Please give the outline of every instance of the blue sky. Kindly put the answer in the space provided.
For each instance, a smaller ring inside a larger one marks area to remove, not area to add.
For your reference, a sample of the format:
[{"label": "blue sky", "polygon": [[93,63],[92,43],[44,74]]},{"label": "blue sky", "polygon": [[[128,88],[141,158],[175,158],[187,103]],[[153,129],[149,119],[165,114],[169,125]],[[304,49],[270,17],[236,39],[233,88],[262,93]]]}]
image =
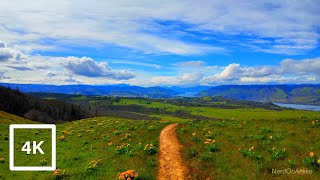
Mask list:
[{"label": "blue sky", "polygon": [[35,4],[31,3],[26,4],[21,0],[14,0],[1,3],[0,12],[0,82],[50,84],[128,84],[144,86],[185,86],[235,84],[249,84],[320,83],[320,51],[319,44],[320,28],[319,1],[228,1],[171,1],[131,1],[127,0],[119,1],[87,1],[83,0],[53,1],[43,0]]}]

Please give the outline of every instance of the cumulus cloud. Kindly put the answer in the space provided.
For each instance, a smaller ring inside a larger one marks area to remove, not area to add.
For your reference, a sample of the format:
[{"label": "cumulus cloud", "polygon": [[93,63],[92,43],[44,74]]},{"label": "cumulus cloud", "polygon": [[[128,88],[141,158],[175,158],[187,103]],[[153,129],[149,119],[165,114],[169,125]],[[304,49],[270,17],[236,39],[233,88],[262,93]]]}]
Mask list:
[{"label": "cumulus cloud", "polygon": [[10,77],[6,76],[5,73],[0,71],[0,80],[6,79],[10,79]]},{"label": "cumulus cloud", "polygon": [[195,85],[199,83],[199,80],[204,76],[200,73],[187,73],[185,74],[184,74],[176,76],[158,76],[151,78],[151,82],[149,82],[153,85],[171,85],[184,86]]},{"label": "cumulus cloud", "polygon": [[0,48],[0,63],[2,61],[6,61],[14,57],[14,53],[11,51],[5,48]]},{"label": "cumulus cloud", "polygon": [[6,46],[5,42],[0,41],[0,48],[5,48]]},{"label": "cumulus cloud", "polygon": [[296,60],[290,59],[286,59],[281,62],[281,67],[284,73],[288,73],[305,74],[313,73],[319,75],[320,75],[320,58],[314,58],[314,59]]},{"label": "cumulus cloud", "polygon": [[22,53],[16,49],[11,48],[7,47],[5,43],[1,41],[0,42],[0,62],[2,62],[10,60],[20,60],[22,55]]},{"label": "cumulus cloud", "polygon": [[75,57],[66,57],[68,58],[64,58],[64,60],[63,64],[65,68],[78,75],[80,75],[88,77],[108,77],[108,78],[121,80],[126,79],[130,79],[134,77],[134,76],[131,72],[124,70],[113,70],[109,67],[107,62],[97,62],[90,58],[86,57],[79,58]]},{"label": "cumulus cloud", "polygon": [[222,71],[213,75],[205,77],[200,81],[205,84],[230,83],[252,83],[256,82],[261,83],[267,82],[288,83],[286,82],[293,83],[302,82],[309,83],[311,82],[316,83],[319,81],[320,71],[320,58],[315,58],[313,59],[305,59],[301,60],[285,59],[281,61],[279,65],[271,66],[242,66],[236,63],[229,64],[228,66],[224,67]]}]

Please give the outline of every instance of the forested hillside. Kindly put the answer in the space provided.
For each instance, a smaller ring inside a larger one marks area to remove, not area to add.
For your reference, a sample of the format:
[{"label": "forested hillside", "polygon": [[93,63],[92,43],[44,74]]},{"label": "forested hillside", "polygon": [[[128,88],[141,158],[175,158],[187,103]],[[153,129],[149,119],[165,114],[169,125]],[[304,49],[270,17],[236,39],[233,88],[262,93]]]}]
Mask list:
[{"label": "forested hillside", "polygon": [[51,100],[39,99],[22,93],[18,90],[13,90],[9,88],[1,87],[0,85],[0,110],[32,120],[47,123],[56,123],[62,121],[71,121],[79,119],[91,117],[91,113],[85,110],[78,105],[74,105],[69,103],[66,103],[60,100]]}]

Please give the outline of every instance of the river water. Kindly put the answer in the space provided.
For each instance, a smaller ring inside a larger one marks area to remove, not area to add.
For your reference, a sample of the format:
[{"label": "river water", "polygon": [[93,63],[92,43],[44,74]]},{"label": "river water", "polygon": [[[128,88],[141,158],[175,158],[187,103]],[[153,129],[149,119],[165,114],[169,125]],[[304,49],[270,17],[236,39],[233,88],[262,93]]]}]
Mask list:
[{"label": "river water", "polygon": [[312,105],[307,105],[297,104],[293,104],[277,103],[273,103],[275,104],[282,107],[291,108],[303,110],[309,110],[316,111],[320,111],[320,106]]}]

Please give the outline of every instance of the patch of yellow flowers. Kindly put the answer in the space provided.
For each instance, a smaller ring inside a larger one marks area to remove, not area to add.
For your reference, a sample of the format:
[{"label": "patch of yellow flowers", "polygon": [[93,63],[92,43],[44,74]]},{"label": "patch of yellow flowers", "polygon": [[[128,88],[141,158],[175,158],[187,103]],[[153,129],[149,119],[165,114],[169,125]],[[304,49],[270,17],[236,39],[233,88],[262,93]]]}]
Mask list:
[{"label": "patch of yellow flowers", "polygon": [[153,144],[146,144],[144,148],[144,152],[145,151],[150,147],[153,147]]},{"label": "patch of yellow flowers", "polygon": [[217,140],[207,139],[206,140],[204,143],[205,144],[215,143],[216,141]]},{"label": "patch of yellow flowers", "polygon": [[118,174],[118,179],[127,180],[135,180],[133,179],[138,178],[139,174],[134,172],[136,171],[134,170],[128,170],[126,171],[121,173],[120,171]]},{"label": "patch of yellow flowers", "polygon": [[59,177],[60,178],[66,176],[66,171],[65,170],[57,169],[53,172],[53,175],[58,178]]},{"label": "patch of yellow flowers", "polygon": [[101,158],[97,160],[92,160],[89,164],[87,168],[88,169],[95,169],[99,163],[102,159]]}]

